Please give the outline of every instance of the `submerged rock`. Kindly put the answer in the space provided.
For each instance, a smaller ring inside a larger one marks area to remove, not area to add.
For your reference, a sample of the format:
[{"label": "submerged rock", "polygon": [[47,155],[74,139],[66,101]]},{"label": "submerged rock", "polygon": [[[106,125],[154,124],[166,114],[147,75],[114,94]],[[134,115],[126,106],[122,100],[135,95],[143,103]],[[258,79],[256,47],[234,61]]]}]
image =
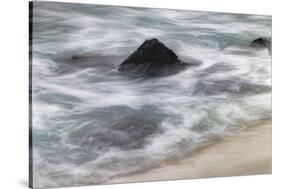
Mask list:
[{"label": "submerged rock", "polygon": [[271,86],[264,85],[260,84],[251,83],[246,81],[240,81],[240,80],[236,78],[231,78],[233,79],[223,80],[202,80],[197,82],[194,89],[193,95],[219,95],[223,94],[236,95],[252,95],[266,93],[271,91]]},{"label": "submerged rock", "polygon": [[266,48],[271,49],[271,40],[266,38],[258,38],[254,40],[250,43],[251,48],[252,47],[259,48]]},{"label": "submerged rock", "polygon": [[118,121],[107,127],[90,133],[86,136],[82,143],[82,147],[94,147],[100,149],[106,149],[110,147],[118,147],[124,149],[133,149],[142,148],[145,144],[148,137],[156,133],[161,132],[160,126],[160,121],[149,118],[141,113],[132,113],[122,118]]},{"label": "submerged rock", "polygon": [[[82,130],[81,132],[88,131],[84,133],[79,132],[71,136],[71,138],[77,138],[82,148],[86,148],[93,149],[91,148],[107,150],[112,147],[120,148],[126,150],[143,148],[142,147],[148,143],[150,137],[154,135],[159,134],[163,132],[161,125],[162,121],[166,118],[167,114],[162,112],[158,109],[153,106],[142,106],[140,109],[133,109],[126,107],[117,107],[103,108],[95,113],[91,113],[91,115],[97,114],[95,116],[99,117],[99,125],[93,128],[93,124],[91,124],[87,127]],[[73,142],[75,143],[75,139]]]},{"label": "submerged rock", "polygon": [[123,73],[134,76],[165,76],[177,73],[186,69],[190,65],[178,59],[178,57],[172,50],[168,48],[161,42],[157,39],[153,39],[147,40],[133,53],[124,61],[120,65],[118,70]]}]

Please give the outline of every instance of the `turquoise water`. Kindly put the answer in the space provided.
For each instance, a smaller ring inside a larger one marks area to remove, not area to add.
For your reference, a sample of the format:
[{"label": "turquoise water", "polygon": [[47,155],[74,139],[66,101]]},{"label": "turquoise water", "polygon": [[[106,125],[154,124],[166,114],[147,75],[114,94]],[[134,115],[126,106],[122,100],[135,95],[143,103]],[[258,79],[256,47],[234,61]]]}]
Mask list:
[{"label": "turquoise water", "polygon": [[[266,49],[254,49],[249,47],[249,43],[257,37],[271,37],[271,17],[267,16],[169,10],[74,4],[43,2],[35,2],[33,16],[32,66],[33,166],[34,187],[62,187],[105,183],[114,177],[123,176],[160,166],[170,159],[176,160],[188,154],[205,143],[221,137],[226,129],[239,130],[243,126],[271,119],[271,53]],[[120,63],[134,51],[145,39],[157,38],[176,53],[181,60],[197,64],[178,74],[166,77],[149,79],[129,78],[120,74],[117,70]],[[84,58],[70,59],[75,55]]]}]

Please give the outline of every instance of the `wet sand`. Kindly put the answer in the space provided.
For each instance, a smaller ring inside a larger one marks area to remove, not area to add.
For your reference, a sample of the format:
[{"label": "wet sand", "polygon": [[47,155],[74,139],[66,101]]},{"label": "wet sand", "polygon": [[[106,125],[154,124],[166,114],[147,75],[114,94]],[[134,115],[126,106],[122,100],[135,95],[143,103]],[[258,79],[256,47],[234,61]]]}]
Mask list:
[{"label": "wet sand", "polygon": [[126,177],[116,178],[110,181],[109,183],[139,182],[148,181],[172,180],[183,179],[213,177],[234,176],[264,174],[271,174],[272,168],[272,146],[271,135],[272,127],[270,122],[265,124],[255,125],[248,128],[233,136],[226,136],[222,139],[202,149],[197,151],[178,162],[171,164],[143,173],[134,174]]}]

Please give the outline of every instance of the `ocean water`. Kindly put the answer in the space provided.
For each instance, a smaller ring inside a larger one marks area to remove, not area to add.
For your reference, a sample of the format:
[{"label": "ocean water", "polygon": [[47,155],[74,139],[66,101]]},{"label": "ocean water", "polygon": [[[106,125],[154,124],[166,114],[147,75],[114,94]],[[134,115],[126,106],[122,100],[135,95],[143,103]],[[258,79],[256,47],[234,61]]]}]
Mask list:
[{"label": "ocean water", "polygon": [[[222,137],[226,131],[233,134],[242,129],[253,126],[262,121],[271,120],[271,52],[266,49],[256,49],[249,47],[250,42],[259,37],[271,37],[271,16],[231,14],[204,12],[138,8],[43,2],[38,1],[33,4],[32,63],[32,131],[33,183],[34,187],[63,187],[105,183],[114,178],[148,170],[178,160],[206,144]],[[128,77],[118,73],[118,67],[145,39],[157,38],[176,53],[182,61],[195,63],[189,69],[171,76],[147,79]]]}]

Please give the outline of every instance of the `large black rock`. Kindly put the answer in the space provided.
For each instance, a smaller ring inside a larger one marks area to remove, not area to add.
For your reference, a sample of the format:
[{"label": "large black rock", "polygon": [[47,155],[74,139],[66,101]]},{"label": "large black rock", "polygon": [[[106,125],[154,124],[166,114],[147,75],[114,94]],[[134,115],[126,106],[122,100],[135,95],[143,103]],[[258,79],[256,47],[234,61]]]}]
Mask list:
[{"label": "large black rock", "polygon": [[157,39],[153,39],[147,40],[134,52],[124,61],[121,64],[118,70],[123,73],[134,76],[152,76],[150,77],[159,76],[165,76],[177,73],[186,69],[190,65],[178,59],[178,57],[172,50],[168,48],[161,42]]},{"label": "large black rock", "polygon": [[266,48],[271,49],[271,40],[266,38],[258,38],[254,40],[250,43],[251,48],[252,47],[259,48]]}]

